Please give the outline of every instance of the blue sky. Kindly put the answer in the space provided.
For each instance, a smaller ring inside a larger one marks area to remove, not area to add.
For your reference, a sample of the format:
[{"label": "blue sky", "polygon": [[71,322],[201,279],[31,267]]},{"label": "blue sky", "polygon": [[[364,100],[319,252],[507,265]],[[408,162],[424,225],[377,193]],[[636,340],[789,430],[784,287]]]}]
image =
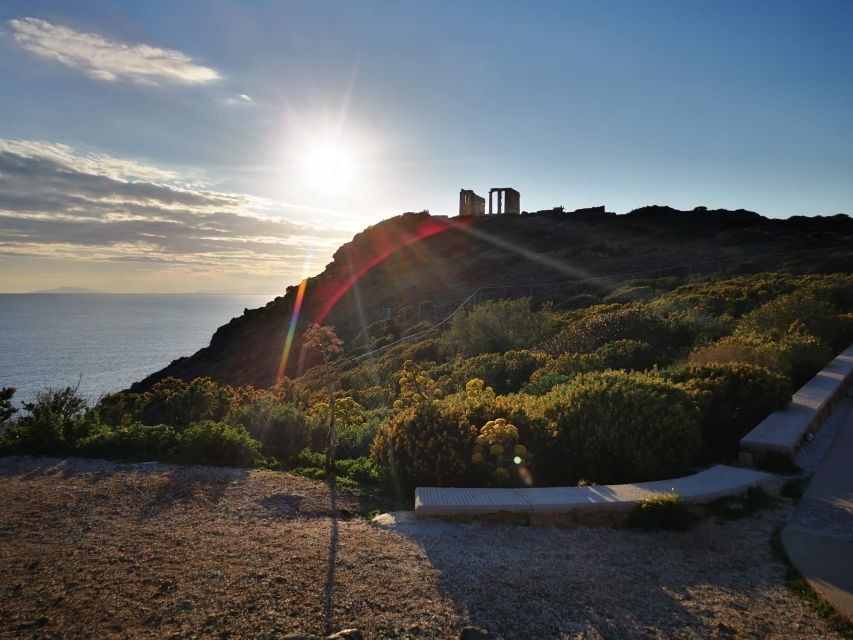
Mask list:
[{"label": "blue sky", "polygon": [[63,286],[85,286],[108,291],[213,291],[276,292],[325,266],[336,246],[366,225],[409,209],[455,214],[459,189],[513,186],[522,193],[522,209],[602,205],[620,213],[645,204],[747,208],[772,217],[853,212],[853,3],[847,2],[326,2],[0,2],[0,290],[17,291]]}]

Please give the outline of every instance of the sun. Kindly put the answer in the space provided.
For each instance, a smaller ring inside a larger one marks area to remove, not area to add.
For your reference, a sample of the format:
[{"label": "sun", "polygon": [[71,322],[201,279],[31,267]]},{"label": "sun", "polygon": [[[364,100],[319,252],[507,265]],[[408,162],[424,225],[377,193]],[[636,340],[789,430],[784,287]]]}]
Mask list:
[{"label": "sun", "polygon": [[324,143],[313,143],[306,149],[302,162],[302,173],[307,184],[314,190],[325,193],[337,193],[343,191],[347,186],[353,173],[353,159],[346,149],[340,145]]}]

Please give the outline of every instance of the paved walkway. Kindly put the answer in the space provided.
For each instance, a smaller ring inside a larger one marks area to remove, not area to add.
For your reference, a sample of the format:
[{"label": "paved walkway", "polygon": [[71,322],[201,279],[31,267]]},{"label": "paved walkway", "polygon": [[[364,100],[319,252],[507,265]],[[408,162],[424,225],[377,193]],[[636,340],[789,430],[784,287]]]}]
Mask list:
[{"label": "paved walkway", "polygon": [[[791,521],[782,532],[782,541],[789,556],[796,567],[815,589],[849,619],[853,620],[853,403],[849,395],[838,405],[824,428],[836,427],[837,431],[825,456],[819,465]],[[837,420],[840,424],[829,425]]]}]

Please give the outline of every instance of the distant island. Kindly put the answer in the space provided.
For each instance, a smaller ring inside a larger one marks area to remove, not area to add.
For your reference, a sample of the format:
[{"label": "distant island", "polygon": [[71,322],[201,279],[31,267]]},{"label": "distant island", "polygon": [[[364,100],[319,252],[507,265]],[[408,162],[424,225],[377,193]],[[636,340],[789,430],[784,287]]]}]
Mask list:
[{"label": "distant island", "polygon": [[28,293],[39,294],[50,294],[54,293],[71,294],[88,294],[99,293],[101,292],[82,287],[58,287],[52,289],[32,291]]}]

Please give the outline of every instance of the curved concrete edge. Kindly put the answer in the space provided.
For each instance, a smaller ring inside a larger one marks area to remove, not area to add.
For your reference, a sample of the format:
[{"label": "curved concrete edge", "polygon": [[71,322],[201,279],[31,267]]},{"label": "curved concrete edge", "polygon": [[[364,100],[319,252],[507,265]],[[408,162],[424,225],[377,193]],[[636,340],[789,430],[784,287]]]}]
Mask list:
[{"label": "curved concrete edge", "polygon": [[746,464],[754,464],[774,455],[792,460],[805,437],[820,427],[844,392],[853,382],[853,344],[834,359],[823,369],[793,395],[791,403],[784,410],[773,412],[740,440],[740,460]]},{"label": "curved concrete edge", "polygon": [[840,558],[850,558],[851,543],[846,541],[823,536],[791,526],[786,526],[781,533],[782,544],[791,562],[814,590],[840,613],[853,623],[853,590],[851,568],[846,562],[839,561]]},{"label": "curved concrete edge", "polygon": [[769,473],[735,467],[717,465],[694,474],[676,479],[630,484],[577,487],[561,487],[497,489],[418,487],[415,492],[415,515],[418,519],[431,518],[460,520],[483,519],[521,521],[539,523],[615,524],[622,520],[640,501],[653,495],[675,492],[688,504],[701,504],[723,497],[738,495],[754,487],[772,488],[777,478]]}]

